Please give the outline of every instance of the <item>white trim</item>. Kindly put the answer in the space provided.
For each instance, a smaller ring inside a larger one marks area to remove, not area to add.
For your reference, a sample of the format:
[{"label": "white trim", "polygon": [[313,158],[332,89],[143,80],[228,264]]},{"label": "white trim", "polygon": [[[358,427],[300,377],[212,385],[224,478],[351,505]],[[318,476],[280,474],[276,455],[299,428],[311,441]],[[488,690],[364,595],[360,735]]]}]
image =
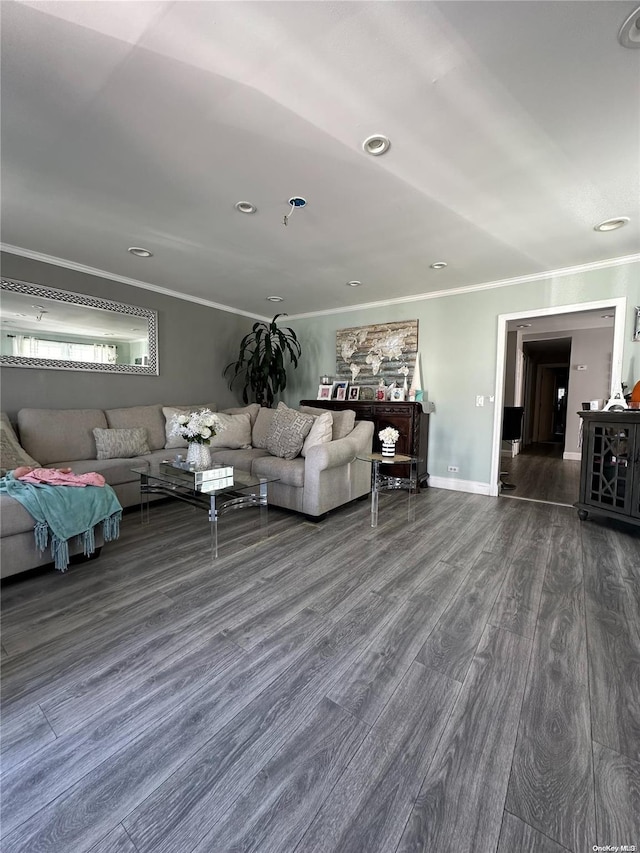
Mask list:
[{"label": "white trim", "polygon": [[[390,306],[458,295],[504,287],[587,272],[600,269],[640,262],[640,253],[631,255],[594,262],[506,279],[456,287],[450,289],[418,294],[339,308],[288,315],[289,319],[301,319]],[[534,316],[531,311],[522,316]]]},{"label": "white trim", "polygon": [[614,297],[609,299],[521,311],[498,315],[495,391],[495,404],[493,428],[490,486],[492,495],[499,495],[499,482],[502,414],[504,398],[504,365],[506,350],[506,330],[509,321],[527,318],[615,308],[614,333],[612,363],[611,388],[616,389],[620,386],[622,379],[622,364],[626,315],[626,297]]},{"label": "white trim", "polygon": [[447,490],[460,491],[475,494],[490,495],[490,484],[482,482],[440,477],[430,475],[428,481],[429,487],[446,489]]},{"label": "white trim", "polygon": [[[505,279],[435,291],[332,309],[288,315],[289,320],[337,314],[458,295],[565,276],[606,268],[640,262],[640,253]],[[190,295],[67,260],[0,242],[0,250],[12,254],[126,284],[217,309],[223,311],[269,322],[273,318],[244,311],[199,297]],[[524,316],[536,316],[531,312],[527,312]]]},{"label": "white trim", "polygon": [[581,452],[563,451],[563,460],[580,461],[582,460]]},{"label": "white trim", "polygon": [[111,280],[131,286],[155,292],[164,295],[214,308],[225,312],[270,322],[272,318],[256,314],[238,309],[202,298],[182,293],[166,288],[71,261],[10,245],[0,242],[0,251],[38,261],[90,275]]}]

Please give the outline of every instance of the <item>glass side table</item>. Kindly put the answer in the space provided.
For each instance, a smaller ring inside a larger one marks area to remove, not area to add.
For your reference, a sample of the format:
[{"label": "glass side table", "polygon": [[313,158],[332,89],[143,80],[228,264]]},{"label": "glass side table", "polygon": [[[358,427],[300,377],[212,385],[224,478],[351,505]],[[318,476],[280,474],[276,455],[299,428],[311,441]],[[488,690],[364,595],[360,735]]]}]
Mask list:
[{"label": "glass side table", "polygon": [[[370,462],[372,466],[371,483],[371,527],[375,528],[378,524],[378,499],[380,491],[408,489],[408,521],[415,521],[415,502],[413,498],[418,490],[418,479],[417,475],[418,463],[418,457],[401,454],[397,454],[392,457],[383,455],[379,453],[364,453],[356,455],[358,460]],[[398,464],[407,464],[409,477],[397,477],[386,474],[383,467]]]}]

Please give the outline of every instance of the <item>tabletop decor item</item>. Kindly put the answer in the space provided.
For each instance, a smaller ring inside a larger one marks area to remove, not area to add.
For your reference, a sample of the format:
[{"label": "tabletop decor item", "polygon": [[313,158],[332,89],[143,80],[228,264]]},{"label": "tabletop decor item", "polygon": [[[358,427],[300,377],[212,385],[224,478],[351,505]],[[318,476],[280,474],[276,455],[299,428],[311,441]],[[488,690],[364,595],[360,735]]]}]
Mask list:
[{"label": "tabletop decor item", "polygon": [[378,436],[382,444],[382,448],[381,452],[382,456],[392,457],[395,456],[395,447],[399,437],[399,431],[392,427],[387,427],[379,431]]},{"label": "tabletop decor item", "polygon": [[203,409],[198,411],[176,415],[173,420],[170,434],[185,439],[188,444],[186,460],[188,466],[194,465],[195,470],[203,470],[211,468],[211,455],[209,446],[211,438],[218,434],[222,429],[220,421],[216,415],[209,409]]}]

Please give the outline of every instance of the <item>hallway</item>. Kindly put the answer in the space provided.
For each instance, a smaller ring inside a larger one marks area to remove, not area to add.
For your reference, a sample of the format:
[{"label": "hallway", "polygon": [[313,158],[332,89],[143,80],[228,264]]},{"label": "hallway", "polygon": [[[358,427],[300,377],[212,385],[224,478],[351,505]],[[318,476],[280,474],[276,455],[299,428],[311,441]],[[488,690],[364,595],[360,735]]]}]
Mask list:
[{"label": "hallway", "polygon": [[541,501],[570,506],[578,500],[580,472],[580,462],[571,460],[562,460],[562,443],[532,443],[517,456],[511,459],[502,459],[501,470],[508,473],[501,478],[503,482],[515,485],[513,490],[501,490],[500,496],[521,499]]}]

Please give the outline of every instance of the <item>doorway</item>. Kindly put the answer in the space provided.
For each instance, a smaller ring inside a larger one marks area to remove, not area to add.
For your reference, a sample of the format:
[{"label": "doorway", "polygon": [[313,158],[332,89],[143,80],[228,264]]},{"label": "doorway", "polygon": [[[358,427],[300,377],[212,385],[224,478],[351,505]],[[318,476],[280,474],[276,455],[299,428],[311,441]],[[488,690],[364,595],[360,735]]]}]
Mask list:
[{"label": "doorway", "polygon": [[[602,358],[597,359],[598,369],[607,371],[605,377],[600,379],[601,392],[597,397],[609,399],[620,386],[622,375],[622,357],[626,302],[625,297],[606,300],[499,315],[498,326],[495,409],[494,418],[490,494],[497,497],[501,492],[501,471],[505,466],[505,446],[502,440],[502,416],[505,403],[525,406],[521,440],[512,444],[511,463],[518,462],[522,472],[527,462],[527,456],[531,457],[530,469],[539,468],[540,476],[529,476],[535,495],[528,492],[525,499],[567,503],[577,500],[577,491],[570,484],[567,493],[574,499],[552,500],[540,486],[558,478],[550,476],[550,471],[557,461],[571,461],[579,463],[578,429],[580,420],[577,412],[582,406],[572,398],[580,392],[581,382],[587,374],[580,375],[577,371],[586,370],[589,365],[574,364],[575,358],[571,356],[569,365],[565,356],[555,362],[547,362],[542,370],[533,355],[537,347],[531,346],[525,354],[524,343],[539,343],[522,339],[536,335],[535,323],[539,328],[549,327],[539,335],[545,343],[569,337],[566,333],[568,329],[585,327],[595,321],[609,323],[611,337],[608,357],[604,366]],[[516,328],[520,334],[513,372],[516,379],[515,388],[505,387],[507,368],[507,339]],[[544,465],[532,454],[534,444],[537,449],[546,448],[547,460]],[[517,488],[509,493],[510,497],[523,496]],[[573,382],[574,394],[569,394]],[[538,402],[536,420],[536,393]]]}]

